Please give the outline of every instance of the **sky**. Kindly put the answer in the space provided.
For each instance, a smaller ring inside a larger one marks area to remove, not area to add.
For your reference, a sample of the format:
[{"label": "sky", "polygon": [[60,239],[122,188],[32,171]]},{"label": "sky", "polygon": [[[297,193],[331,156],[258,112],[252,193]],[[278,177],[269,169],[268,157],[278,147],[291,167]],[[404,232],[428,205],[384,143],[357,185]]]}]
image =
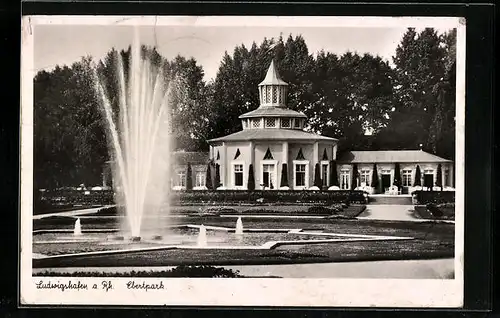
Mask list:
[{"label": "sky", "polygon": [[[229,25],[219,24],[198,25],[191,23],[172,25],[141,26],[139,30],[141,42],[146,45],[155,46],[161,55],[168,59],[180,55],[188,58],[193,56],[205,71],[205,81],[215,77],[225,51],[231,54],[236,46],[243,44],[250,48],[253,42],[260,44],[264,38],[277,38],[282,34],[285,39],[290,34],[303,36],[311,54],[323,50],[341,55],[347,51],[377,55],[390,62],[403,35],[407,29],[407,25],[398,24],[364,27],[356,25],[342,26],[332,26],[321,23],[305,24],[298,20],[298,26],[293,24],[279,25],[280,23],[240,25],[233,23]],[[116,23],[95,25],[91,23],[75,24],[69,22],[64,24],[48,23],[34,25],[34,71],[53,69],[57,65],[69,65],[87,55],[101,60],[112,47],[119,50],[127,48],[132,42],[134,34],[133,26]],[[437,27],[438,32],[443,32],[448,29]]]}]

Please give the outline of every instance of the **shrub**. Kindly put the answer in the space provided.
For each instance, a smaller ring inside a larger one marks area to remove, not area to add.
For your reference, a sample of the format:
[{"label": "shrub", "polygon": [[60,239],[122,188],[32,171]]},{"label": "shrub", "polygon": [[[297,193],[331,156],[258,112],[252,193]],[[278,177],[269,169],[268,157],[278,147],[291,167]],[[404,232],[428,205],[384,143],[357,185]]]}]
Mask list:
[{"label": "shrub", "polygon": [[117,207],[113,206],[114,207],[108,207],[99,209],[94,215],[99,216],[114,216],[119,214],[119,210]]},{"label": "shrub", "polygon": [[253,191],[255,188],[255,182],[253,165],[251,163],[249,166],[248,184],[247,186],[249,190]]},{"label": "shrub", "polygon": [[226,214],[236,214],[239,212],[234,209],[225,207],[212,206],[214,207],[207,207],[199,214],[204,215],[218,216],[225,213]]},{"label": "shrub", "polygon": [[430,203],[434,204],[453,203],[455,202],[455,191],[415,191],[411,194],[415,195],[415,198],[418,204],[424,205]]},{"label": "shrub", "polygon": [[37,225],[47,224],[54,225],[67,225],[72,224],[76,221],[77,217],[67,216],[49,216],[51,217],[47,217],[39,219],[35,219],[34,222]]},{"label": "shrub", "polygon": [[329,215],[335,214],[336,212],[334,209],[323,206],[313,206],[309,208],[307,212],[312,214]]},{"label": "shrub", "polygon": [[209,278],[235,278],[242,277],[237,270],[226,269],[221,267],[208,266],[204,265],[198,266],[193,266],[181,265],[183,266],[178,266],[170,270],[162,271],[148,271],[112,272],[85,272],[63,273],[52,272],[48,271],[39,273],[34,273],[33,276],[46,276],[51,277],[55,276],[68,277],[68,276],[75,277],[195,277],[202,278],[200,277]]}]

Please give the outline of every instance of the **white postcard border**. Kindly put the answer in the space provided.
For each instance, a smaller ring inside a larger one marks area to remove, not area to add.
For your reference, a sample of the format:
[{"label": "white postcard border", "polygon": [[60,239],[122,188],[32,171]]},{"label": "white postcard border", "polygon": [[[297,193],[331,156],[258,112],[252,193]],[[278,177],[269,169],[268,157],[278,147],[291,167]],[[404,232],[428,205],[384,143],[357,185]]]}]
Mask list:
[{"label": "white postcard border", "polygon": [[[158,305],[223,306],[334,306],[357,307],[434,307],[455,308],[463,305],[464,195],[465,115],[465,20],[461,18],[439,17],[410,17],[398,18],[376,17],[184,17],[134,17],[44,16],[25,16],[22,22],[22,54],[21,77],[22,85],[21,128],[21,204],[20,303],[25,305]],[[456,193],[455,278],[446,280],[400,279],[225,279],[157,278],[98,278],[32,277],[32,229],[33,183],[33,58],[34,24],[66,24],[137,25],[137,23],[145,25],[174,25],[219,26],[244,25],[275,26],[292,24],[297,27],[325,27],[329,26],[356,27],[374,26],[379,27],[401,26],[422,27],[457,27],[457,59],[456,132]],[[36,289],[37,282],[68,282],[69,281],[87,284],[89,290]],[[137,291],[127,289],[126,283],[131,280],[150,283],[162,281],[165,286],[162,290]],[[114,289],[107,291],[101,288],[102,281],[111,281]],[[91,289],[94,284],[100,288]]]}]

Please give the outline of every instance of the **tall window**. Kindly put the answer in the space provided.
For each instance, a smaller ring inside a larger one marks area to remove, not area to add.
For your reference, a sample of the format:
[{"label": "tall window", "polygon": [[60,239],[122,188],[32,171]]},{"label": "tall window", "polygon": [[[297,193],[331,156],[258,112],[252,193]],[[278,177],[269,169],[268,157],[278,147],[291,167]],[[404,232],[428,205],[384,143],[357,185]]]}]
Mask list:
[{"label": "tall window", "polygon": [[271,101],[271,86],[266,86],[266,93],[267,91],[266,98],[266,103],[270,103]]},{"label": "tall window", "polygon": [[412,185],[412,170],[408,169],[406,169],[402,171],[402,186],[407,187],[413,186]]},{"label": "tall window", "polygon": [[206,185],[206,173],[202,171],[198,171],[197,173],[196,171],[196,175],[195,186],[198,187],[205,187]]},{"label": "tall window", "polygon": [[363,169],[365,170],[361,170],[360,177],[360,183],[365,185],[368,186],[369,186],[370,182],[370,170],[369,170]]},{"label": "tall window", "polygon": [[272,164],[263,164],[263,183],[264,187],[271,188],[269,189],[274,189],[276,186],[273,182],[274,168],[276,167]]},{"label": "tall window", "polygon": [[298,186],[304,186],[306,185],[305,180],[306,182],[306,165],[304,164],[297,164],[296,166],[295,181],[295,185]]},{"label": "tall window", "polygon": [[177,179],[176,186],[182,187],[186,187],[186,172],[182,170],[181,170],[177,172]]},{"label": "tall window", "polygon": [[241,164],[235,164],[234,167],[234,186],[239,187],[243,186],[243,165]]},{"label": "tall window", "polygon": [[273,96],[272,94],[273,101],[271,102],[276,103],[277,103],[278,99],[277,101],[278,95],[278,88],[275,86],[273,86]]},{"label": "tall window", "polygon": [[444,172],[444,185],[445,187],[449,187],[450,185],[450,173],[449,169],[445,169]]},{"label": "tall window", "polygon": [[295,119],[294,123],[294,127],[296,128],[300,128],[300,119]]},{"label": "tall window", "polygon": [[266,128],[274,128],[276,125],[276,119],[274,118],[266,118],[265,125],[266,123]]},{"label": "tall window", "polygon": [[341,170],[341,175],[340,173],[341,179],[341,189],[349,189],[349,170],[345,169],[346,170]]},{"label": "tall window", "polygon": [[323,163],[322,166],[322,182],[323,186],[328,186],[328,167],[329,167],[328,163]]}]

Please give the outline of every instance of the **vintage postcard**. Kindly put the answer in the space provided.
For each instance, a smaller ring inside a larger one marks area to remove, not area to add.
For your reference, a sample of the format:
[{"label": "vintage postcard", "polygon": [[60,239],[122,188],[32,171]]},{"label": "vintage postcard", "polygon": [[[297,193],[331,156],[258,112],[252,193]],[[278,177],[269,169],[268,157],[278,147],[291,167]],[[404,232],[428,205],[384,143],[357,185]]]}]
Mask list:
[{"label": "vintage postcard", "polygon": [[465,18],[439,17],[171,16],[24,16],[22,42],[20,304],[25,305],[90,305],[400,307],[461,307],[463,303],[465,65]]}]

